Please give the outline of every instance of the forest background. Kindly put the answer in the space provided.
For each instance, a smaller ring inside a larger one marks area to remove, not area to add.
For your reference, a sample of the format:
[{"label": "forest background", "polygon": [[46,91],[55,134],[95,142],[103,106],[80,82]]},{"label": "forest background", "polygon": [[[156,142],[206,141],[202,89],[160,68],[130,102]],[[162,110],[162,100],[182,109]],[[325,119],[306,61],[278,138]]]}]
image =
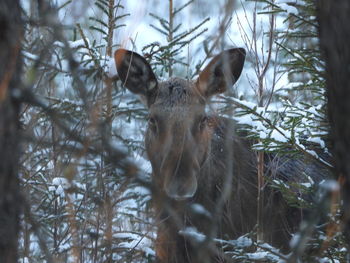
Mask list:
[{"label": "forest background", "polygon": [[[331,170],[334,164],[327,106],[327,57],[321,54],[317,7],[313,0],[207,1],[203,0],[135,1],[110,0],[28,1],[23,0],[3,3],[1,13],[5,27],[2,48],[11,52],[3,52],[4,64],[0,71],[4,85],[8,73],[12,79],[10,93],[0,92],[1,103],[14,105],[14,111],[8,111],[2,106],[2,146],[2,195],[7,196],[1,204],[6,212],[1,218],[3,227],[0,245],[4,262],[10,258],[16,258],[22,263],[37,262],[153,262],[155,258],[154,244],[156,229],[150,205],[151,195],[149,187],[151,168],[144,151],[143,137],[147,121],[147,111],[137,97],[126,90],[118,79],[112,52],[121,47],[136,51],[150,62],[159,79],[166,79],[173,76],[194,79],[212,56],[227,48],[242,47],[247,51],[246,63],[239,82],[223,96],[214,97],[208,110],[233,119],[256,141],[255,150],[291,156],[302,154],[307,159]],[[287,256],[270,246],[256,241],[256,233],[252,232],[238,239],[221,242],[235,262],[295,262],[302,259],[306,262],[345,262],[347,255],[347,243],[341,228],[343,219],[340,206],[340,186],[335,177],[315,183],[305,171],[302,182],[287,184],[279,179],[269,182],[280,191],[290,205],[315,210],[291,239],[292,255]],[[317,190],[316,202],[299,198]],[[309,258],[305,250],[318,251]],[[19,118],[11,125],[11,116]],[[6,179],[6,171],[13,176]],[[16,168],[7,170],[7,164]],[[325,225],[319,225],[322,216]]]}]

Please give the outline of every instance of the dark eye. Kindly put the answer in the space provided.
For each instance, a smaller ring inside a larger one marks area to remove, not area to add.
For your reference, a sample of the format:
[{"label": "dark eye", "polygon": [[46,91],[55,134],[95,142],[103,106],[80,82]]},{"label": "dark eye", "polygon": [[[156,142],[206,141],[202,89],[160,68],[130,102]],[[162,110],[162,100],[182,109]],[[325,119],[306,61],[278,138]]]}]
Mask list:
[{"label": "dark eye", "polygon": [[155,118],[153,117],[149,117],[148,122],[149,128],[153,130],[153,131],[157,131],[157,122]]},{"label": "dark eye", "polygon": [[204,130],[205,126],[206,127],[208,119],[207,116],[203,116],[205,117],[201,117],[203,118],[201,119],[199,124],[199,128],[201,131]]}]

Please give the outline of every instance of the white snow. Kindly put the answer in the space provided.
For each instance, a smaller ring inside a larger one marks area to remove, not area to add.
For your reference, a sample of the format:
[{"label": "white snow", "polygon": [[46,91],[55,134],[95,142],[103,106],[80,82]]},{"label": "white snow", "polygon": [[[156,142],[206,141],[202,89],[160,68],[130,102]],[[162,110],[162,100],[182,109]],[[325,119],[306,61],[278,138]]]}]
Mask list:
[{"label": "white snow", "polygon": [[56,190],[55,193],[56,195],[62,197],[62,198],[65,197],[65,193],[63,187],[60,185],[59,185]]},{"label": "white snow", "polygon": [[118,74],[115,63],[114,57],[109,57],[105,58],[107,59],[107,68],[106,72],[108,77],[114,77],[118,76]]},{"label": "white snow", "polygon": [[293,14],[298,15],[298,13],[299,13],[297,8],[286,3],[276,3],[279,7],[289,14]]},{"label": "white snow", "polygon": [[154,256],[156,252],[152,249],[153,245],[151,240],[145,236],[142,236],[131,233],[125,233],[127,232],[123,233],[118,233],[114,235],[114,237],[124,239],[130,239],[131,241],[120,242],[117,246],[120,248],[132,249],[137,249],[143,251],[146,255],[146,256],[150,255]]},{"label": "white snow", "polygon": [[[71,49],[76,49],[80,48],[85,47],[85,41],[82,39],[78,39],[80,40],[72,41],[68,41],[68,44]],[[53,44],[53,45],[58,47],[63,48],[65,47],[65,45],[64,43],[59,41],[55,41]],[[89,39],[86,39],[86,40],[88,44],[89,47],[90,45]]]},{"label": "white snow", "polygon": [[52,183],[53,185],[59,187],[57,186],[61,186],[63,189],[67,189],[71,187],[71,184],[66,178],[62,177],[56,177],[52,179]]},{"label": "white snow", "polygon": [[247,253],[247,257],[251,260],[263,260],[268,258],[266,257],[270,254],[268,252],[264,251],[259,251],[261,252]]},{"label": "white snow", "polygon": [[296,234],[293,234],[289,244],[292,249],[297,246],[300,241],[300,234],[298,233],[294,233]]},{"label": "white snow", "polygon": [[31,60],[37,60],[39,57],[38,56],[25,51],[22,51],[22,54],[27,58]]},{"label": "white snow", "polygon": [[179,234],[192,239],[193,240],[199,243],[204,242],[206,238],[206,237],[203,233],[199,232],[198,231],[195,227],[187,227],[179,231]]},{"label": "white snow", "polygon": [[203,206],[197,203],[195,203],[191,205],[191,208],[195,213],[200,214],[201,214],[207,217],[211,217],[211,213]]},{"label": "white snow", "polygon": [[339,191],[340,187],[339,183],[335,180],[327,179],[329,180],[322,180],[319,185],[324,189],[328,191],[335,192],[335,191]]},{"label": "white snow", "polygon": [[281,142],[287,142],[290,137],[290,133],[286,131],[282,131],[285,133],[280,133],[282,132],[275,130],[277,129],[273,129],[271,134],[270,137],[275,140]]},{"label": "white snow", "polygon": [[142,186],[138,186],[131,188],[127,189],[124,193],[125,196],[129,194],[147,195],[150,195],[151,194],[149,189],[146,188]]},{"label": "white snow", "polygon": [[248,247],[252,246],[253,242],[250,238],[243,236],[239,237],[239,238],[235,240],[235,246],[242,248],[244,247]]},{"label": "white snow", "polygon": [[327,147],[326,146],[324,140],[319,137],[313,137],[309,136],[307,140],[311,142],[313,142],[318,144],[323,148]]},{"label": "white snow", "polygon": [[[142,47],[151,42],[166,43],[165,37],[149,26],[150,21],[148,12],[160,12],[145,1],[131,0],[125,2],[126,8],[124,13],[129,13],[133,15],[121,22],[128,26],[117,32],[114,42],[130,49],[140,52]],[[270,137],[277,142],[271,142],[270,146],[276,146],[280,143],[286,143],[291,137],[291,133],[276,124],[277,130],[271,130],[266,123],[261,122],[254,114],[248,114],[235,118],[238,123],[249,125],[256,131],[261,139],[266,139]],[[247,95],[247,100],[240,100],[237,102],[267,118],[269,113],[263,108],[259,108],[256,103],[246,101],[252,99],[256,99],[250,87],[256,84],[253,68],[247,59],[237,90],[241,97]],[[229,45],[245,47],[245,43],[241,32],[249,32],[250,21],[252,21],[250,11],[248,15],[238,9],[226,35],[229,37]],[[60,12],[60,19],[66,24],[73,24],[93,9],[89,6],[94,0],[85,0],[83,1],[73,1],[71,5]],[[118,246],[129,249],[139,249],[150,255],[154,255],[153,241],[146,237],[126,232],[116,234],[115,237],[131,240],[122,242]],[[189,59],[191,66],[204,57],[202,45],[210,33],[196,39],[193,44],[183,50],[184,56],[194,56]],[[139,205],[135,199],[130,199],[118,204],[116,216],[118,220],[127,221],[127,215],[137,216]],[[124,137],[142,141],[144,128],[139,121],[132,120],[124,125],[119,133]],[[310,121],[306,117],[310,115],[318,116],[321,105],[314,105],[306,110],[304,105],[296,105],[298,110],[287,112],[287,117],[304,117],[301,121],[305,127],[310,126]],[[86,61],[92,59],[83,39],[75,41],[68,41],[69,48],[75,49],[75,58],[79,61]],[[62,177],[55,177],[48,189],[60,197],[65,197],[65,190],[70,188],[73,183]],[[299,82],[288,83],[288,78],[286,73],[275,87],[280,95],[289,96],[288,92],[303,84]],[[265,36],[258,40],[258,45],[264,55],[268,45],[262,48],[266,35],[262,32],[268,27],[269,17],[265,15],[259,15],[256,22],[262,30],[258,29],[257,35]],[[104,64],[104,71],[110,77],[118,76],[113,57],[105,57],[97,52],[99,58]],[[134,151],[131,156],[142,170],[147,173],[151,172],[150,164],[142,153]],[[198,232],[197,229],[188,227],[178,232],[199,242],[205,241],[206,236],[202,233]],[[133,187],[122,193],[122,197],[133,194],[147,196],[142,200],[148,200],[150,196],[149,190],[142,187]],[[288,0],[279,0],[275,2],[288,14],[298,14],[297,8],[289,4],[298,1]],[[66,87],[71,87],[71,78],[58,75],[57,88],[63,95]],[[223,16],[215,16],[204,26],[209,28],[209,32],[216,32]],[[243,248],[251,246],[253,241],[247,237],[243,236],[234,241],[236,246]],[[247,254],[250,259],[257,260],[269,257],[269,253],[265,251],[259,251]],[[322,187],[332,191],[339,190],[339,185],[335,180],[324,181]],[[196,26],[198,19],[195,13],[188,9],[187,21],[182,21],[187,28],[186,22]],[[202,206],[198,204],[193,204],[192,209],[199,214],[210,216],[209,212]],[[308,137],[308,141],[318,143],[322,148],[326,146],[319,134]],[[118,109],[130,107],[127,93],[120,104],[115,105]],[[277,17],[277,29],[286,29],[286,24],[282,18]],[[30,60],[37,60],[39,56],[23,51],[23,56]],[[266,87],[271,87],[272,80],[271,76],[272,72],[268,71],[266,77]],[[62,60],[62,70],[69,73],[69,67],[66,60]],[[285,107],[278,107],[274,104],[268,108],[273,108],[277,112],[285,112]],[[70,243],[59,246],[60,251],[72,248]],[[79,195],[69,197],[74,201],[81,200],[85,195]],[[78,105],[74,100],[63,99],[62,103],[74,103]],[[66,46],[61,42],[55,42],[56,47],[63,48]],[[313,184],[311,177],[308,183],[303,183],[304,187],[309,187]],[[299,242],[298,236],[294,235],[291,243]],[[166,1],[157,1],[158,5],[162,6],[166,5]],[[52,59],[51,64],[58,68],[57,61]],[[116,147],[121,148],[122,144],[112,142]],[[133,47],[130,38],[134,39],[136,47]],[[220,8],[220,1],[215,2],[216,7]],[[87,186],[82,184],[79,188],[85,190]],[[309,151],[309,153],[317,157],[316,152]],[[85,68],[94,66],[92,61]],[[301,133],[306,130],[302,128],[296,131]],[[240,19],[242,27],[240,31],[238,24]],[[121,125],[114,123],[113,129]],[[298,145],[303,149],[307,150],[303,145]],[[327,258],[323,258],[321,262],[326,262]],[[261,59],[262,55],[258,53],[258,58]],[[280,180],[274,182],[281,184]],[[115,189],[120,190],[116,184]],[[96,180],[91,182],[96,185]],[[91,47],[90,41],[87,47]],[[132,95],[132,100],[136,97]]]},{"label": "white snow", "polygon": [[327,257],[322,257],[324,258],[319,259],[319,263],[340,263],[340,261],[336,259],[333,258],[331,259]]},{"label": "white snow", "polygon": [[[84,47],[85,45],[85,41],[82,39],[78,39],[80,40],[72,41],[68,41],[70,48],[75,49],[80,47]],[[90,40],[86,39],[87,42],[90,47],[89,41]]]},{"label": "white snow", "polygon": [[313,186],[312,185],[311,183],[301,183],[299,184],[305,187],[305,188],[309,188]]}]

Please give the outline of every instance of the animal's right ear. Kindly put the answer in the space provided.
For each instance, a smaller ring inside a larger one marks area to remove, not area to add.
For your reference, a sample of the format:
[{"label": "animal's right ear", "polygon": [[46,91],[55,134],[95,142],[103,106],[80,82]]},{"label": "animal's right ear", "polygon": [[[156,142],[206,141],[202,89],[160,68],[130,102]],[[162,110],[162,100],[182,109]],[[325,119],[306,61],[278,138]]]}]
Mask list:
[{"label": "animal's right ear", "polygon": [[123,49],[117,49],[114,54],[115,62],[118,74],[125,87],[132,92],[141,96],[142,101],[147,102],[147,107],[154,102],[152,102],[157,93],[158,87],[158,83],[154,73],[151,67],[147,61],[143,57],[138,54],[134,52]]}]

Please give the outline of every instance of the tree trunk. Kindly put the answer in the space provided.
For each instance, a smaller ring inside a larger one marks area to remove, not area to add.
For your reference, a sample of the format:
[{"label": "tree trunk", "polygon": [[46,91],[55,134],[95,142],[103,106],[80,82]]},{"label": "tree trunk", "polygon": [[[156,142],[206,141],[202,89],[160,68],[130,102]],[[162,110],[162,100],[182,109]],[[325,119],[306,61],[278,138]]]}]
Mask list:
[{"label": "tree trunk", "polygon": [[21,12],[20,11],[19,0],[4,0],[0,2],[0,262],[8,263],[17,262],[18,233],[19,225],[19,217],[21,210],[21,206],[19,190],[18,170],[19,160],[19,103],[15,100],[13,95],[19,91],[21,66],[20,53],[22,34]]},{"label": "tree trunk", "polygon": [[334,157],[336,176],[345,180],[342,186],[342,196],[344,201],[343,206],[345,234],[349,245],[350,243],[350,0],[317,0],[317,17],[319,24],[319,35],[321,48],[326,62],[326,79],[328,102],[328,111],[331,128],[330,132],[332,144],[332,152]]}]

